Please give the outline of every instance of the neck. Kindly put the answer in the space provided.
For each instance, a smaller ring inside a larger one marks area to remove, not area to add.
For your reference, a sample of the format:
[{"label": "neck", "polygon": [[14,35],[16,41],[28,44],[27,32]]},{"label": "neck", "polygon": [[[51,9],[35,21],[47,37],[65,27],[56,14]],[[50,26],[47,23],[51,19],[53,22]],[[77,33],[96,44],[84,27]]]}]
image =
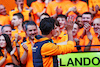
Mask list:
[{"label": "neck", "polygon": [[47,38],[51,39],[52,35],[50,34],[46,35],[43,35],[43,37],[47,37]]},{"label": "neck", "polygon": [[23,30],[22,25],[22,23],[20,23],[19,27],[18,25],[18,30]]}]

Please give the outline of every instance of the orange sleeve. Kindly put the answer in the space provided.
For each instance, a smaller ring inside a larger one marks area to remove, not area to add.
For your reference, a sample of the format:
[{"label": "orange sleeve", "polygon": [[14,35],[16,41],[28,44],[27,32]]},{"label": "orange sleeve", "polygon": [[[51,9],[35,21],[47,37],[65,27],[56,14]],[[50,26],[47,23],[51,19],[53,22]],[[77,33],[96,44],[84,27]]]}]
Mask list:
[{"label": "orange sleeve", "polygon": [[52,11],[52,7],[50,5],[52,4],[49,3],[47,7],[47,11],[46,11],[51,17],[52,14],[51,9]]},{"label": "orange sleeve", "polygon": [[41,55],[43,56],[48,55],[46,56],[54,55],[67,54],[65,53],[72,52],[74,49],[74,42],[70,41],[69,42],[68,40],[67,45],[56,45],[53,43],[47,43],[42,46],[41,51]]},{"label": "orange sleeve", "polygon": [[88,0],[89,6],[89,8],[93,8],[92,7],[93,3],[92,5],[92,0]]},{"label": "orange sleeve", "polygon": [[24,52],[24,47],[23,49],[22,45],[20,45],[20,58],[21,58]]}]

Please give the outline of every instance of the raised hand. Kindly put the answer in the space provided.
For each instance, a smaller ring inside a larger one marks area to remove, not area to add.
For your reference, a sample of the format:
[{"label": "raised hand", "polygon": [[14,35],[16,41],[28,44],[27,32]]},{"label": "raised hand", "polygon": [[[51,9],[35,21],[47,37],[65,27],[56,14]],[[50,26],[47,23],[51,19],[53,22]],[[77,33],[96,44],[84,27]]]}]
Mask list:
[{"label": "raised hand", "polygon": [[16,32],[15,37],[15,41],[17,44],[18,40],[21,40],[21,36],[19,36]]},{"label": "raised hand", "polygon": [[60,7],[59,9],[57,5],[56,9],[55,9],[57,14],[62,14],[62,8]]},{"label": "raised hand", "polygon": [[96,12],[100,11],[99,10],[99,6],[97,4],[95,7]]},{"label": "raised hand", "polygon": [[84,30],[86,31],[86,35],[88,33],[91,27],[91,25],[90,24],[86,22],[84,25]]},{"label": "raised hand", "polygon": [[22,46],[26,52],[28,52],[28,48],[26,44],[23,44]]},{"label": "raised hand", "polygon": [[11,56],[14,55],[15,51],[16,51],[16,47],[13,47],[13,49],[10,53]]},{"label": "raised hand", "polygon": [[70,17],[72,16],[68,17],[67,18],[67,22],[65,24],[65,28],[68,30],[66,31],[71,30],[73,29],[73,26],[75,22],[74,17]]},{"label": "raised hand", "polygon": [[7,58],[7,51],[8,50],[4,49],[4,57]]}]

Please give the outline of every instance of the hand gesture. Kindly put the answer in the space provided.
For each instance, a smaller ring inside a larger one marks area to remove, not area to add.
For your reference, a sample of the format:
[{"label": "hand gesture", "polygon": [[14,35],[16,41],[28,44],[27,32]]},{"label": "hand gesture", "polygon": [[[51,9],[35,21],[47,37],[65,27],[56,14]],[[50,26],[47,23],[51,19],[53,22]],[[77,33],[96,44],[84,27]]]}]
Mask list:
[{"label": "hand gesture", "polygon": [[84,29],[86,32],[86,34],[90,32],[89,31],[91,27],[91,25],[90,24],[86,22],[84,25]]},{"label": "hand gesture", "polygon": [[23,44],[22,46],[26,52],[28,52],[28,48],[26,44]]},{"label": "hand gesture", "polygon": [[93,37],[90,32],[87,34],[88,39],[92,41]]},{"label": "hand gesture", "polygon": [[18,40],[21,40],[21,36],[19,36],[16,32],[15,37],[15,41],[17,44]]},{"label": "hand gesture", "polygon": [[14,55],[15,51],[16,51],[16,47],[13,47],[13,49],[10,53],[11,56]]},{"label": "hand gesture", "polygon": [[56,9],[55,9],[57,14],[62,14],[62,8],[60,7],[59,9],[57,5]]},{"label": "hand gesture", "polygon": [[7,58],[7,51],[8,50],[4,49],[4,57]]},{"label": "hand gesture", "polygon": [[67,17],[67,22],[65,23],[65,27],[67,30],[68,31],[73,29],[73,26],[75,22],[74,18],[70,16],[71,17]]},{"label": "hand gesture", "polygon": [[99,6],[97,4],[95,7],[96,12],[98,12],[99,8]]},{"label": "hand gesture", "polygon": [[29,13],[31,13],[33,9],[32,7],[29,7]]}]

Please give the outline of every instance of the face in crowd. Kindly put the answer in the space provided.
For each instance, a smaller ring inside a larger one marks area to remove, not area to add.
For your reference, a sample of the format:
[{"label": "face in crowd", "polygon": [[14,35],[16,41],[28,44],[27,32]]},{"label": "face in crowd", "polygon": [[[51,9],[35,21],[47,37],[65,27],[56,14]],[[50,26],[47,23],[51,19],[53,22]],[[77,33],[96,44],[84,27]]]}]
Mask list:
[{"label": "face in crowd", "polygon": [[6,11],[5,7],[2,5],[0,5],[0,14],[2,15],[6,15],[7,14]]},{"label": "face in crowd", "polygon": [[33,40],[34,40],[34,36],[38,34],[37,27],[34,25],[28,25],[27,28],[26,33],[29,38]]},{"label": "face in crowd", "polygon": [[72,32],[74,37],[75,36],[76,36],[79,29],[78,30],[78,25],[76,24],[74,24]]}]

